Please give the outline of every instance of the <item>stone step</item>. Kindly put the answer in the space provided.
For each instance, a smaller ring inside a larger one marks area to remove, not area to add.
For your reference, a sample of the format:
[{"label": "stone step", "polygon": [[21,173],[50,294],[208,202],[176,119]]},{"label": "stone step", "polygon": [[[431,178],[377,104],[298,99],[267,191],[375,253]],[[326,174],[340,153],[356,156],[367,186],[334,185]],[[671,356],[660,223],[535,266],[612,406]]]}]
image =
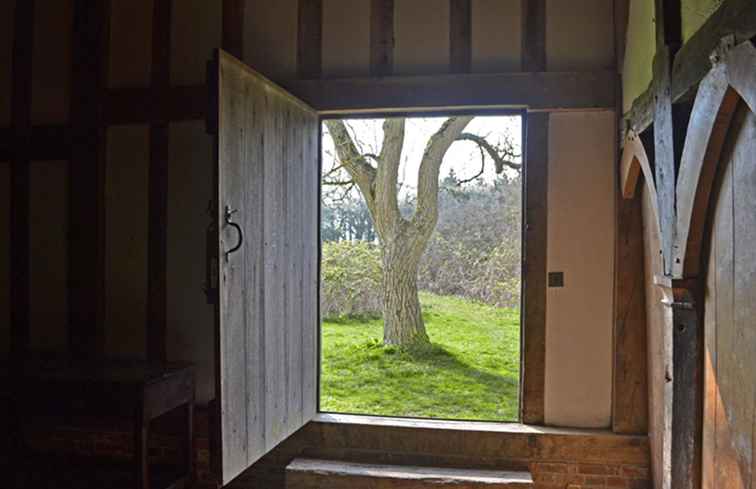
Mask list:
[{"label": "stone step", "polygon": [[286,489],[417,489],[447,487],[455,489],[531,489],[533,485],[531,474],[527,472],[520,472],[411,466],[366,464],[340,461],[297,458],[286,467]]}]

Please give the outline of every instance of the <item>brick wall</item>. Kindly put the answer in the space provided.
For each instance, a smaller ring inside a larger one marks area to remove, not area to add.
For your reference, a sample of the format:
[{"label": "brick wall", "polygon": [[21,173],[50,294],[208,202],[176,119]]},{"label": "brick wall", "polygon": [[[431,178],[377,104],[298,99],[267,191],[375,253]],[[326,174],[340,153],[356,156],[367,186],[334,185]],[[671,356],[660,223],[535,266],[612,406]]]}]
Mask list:
[{"label": "brick wall", "polygon": [[[505,434],[485,434],[449,432],[429,434],[420,429],[411,433],[387,429],[311,423],[284,442],[231,484],[231,489],[284,489],[284,468],[294,458],[301,455],[316,457],[388,463],[530,470],[537,489],[650,489],[648,462],[648,450],[646,437],[603,436],[599,438],[583,437],[576,441],[569,437],[541,435],[524,437]],[[128,423],[122,421],[108,426],[102,422],[86,428],[61,428],[51,431],[28,433],[28,444],[38,452],[59,454],[63,453],[129,460],[133,451],[133,442]],[[161,464],[181,464],[179,424],[157,420],[150,442],[150,462]],[[199,488],[215,487],[210,473],[207,413],[201,412],[196,416],[195,459]],[[446,449],[441,440],[449,440]]]},{"label": "brick wall", "polygon": [[648,467],[643,465],[621,465],[565,463],[533,462],[529,467],[538,488],[547,489],[566,488],[571,486],[586,489],[650,489],[649,474]]}]

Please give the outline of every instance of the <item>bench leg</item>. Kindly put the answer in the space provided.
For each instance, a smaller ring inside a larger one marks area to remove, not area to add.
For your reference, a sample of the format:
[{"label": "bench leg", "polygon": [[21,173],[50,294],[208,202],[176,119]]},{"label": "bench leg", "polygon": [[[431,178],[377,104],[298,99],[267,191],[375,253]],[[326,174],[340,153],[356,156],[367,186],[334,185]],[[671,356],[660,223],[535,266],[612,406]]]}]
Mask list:
[{"label": "bench leg", "polygon": [[134,433],[134,464],[136,480],[136,489],[149,489],[148,456],[148,439],[149,423],[144,420],[142,416],[138,416],[136,422]]},{"label": "bench leg", "polygon": [[185,406],[186,426],[184,445],[185,453],[185,465],[187,472],[187,480],[190,487],[194,482],[194,478],[195,474],[194,469],[194,459],[195,455],[194,444],[194,435],[193,430],[194,426],[194,403],[191,399]]}]

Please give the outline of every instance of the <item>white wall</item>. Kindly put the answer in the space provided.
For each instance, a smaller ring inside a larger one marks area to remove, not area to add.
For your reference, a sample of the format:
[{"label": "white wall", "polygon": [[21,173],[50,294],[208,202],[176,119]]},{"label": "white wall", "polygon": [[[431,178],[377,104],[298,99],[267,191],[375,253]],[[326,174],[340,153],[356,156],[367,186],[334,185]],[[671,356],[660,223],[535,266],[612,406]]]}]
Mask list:
[{"label": "white wall", "polygon": [[592,112],[588,113],[555,113],[551,115],[549,127],[548,226],[547,270],[564,272],[564,288],[547,288],[545,420],[550,425],[585,427],[609,427],[611,412],[612,368],[614,217],[615,210],[614,189],[614,147],[615,125],[613,112]]}]

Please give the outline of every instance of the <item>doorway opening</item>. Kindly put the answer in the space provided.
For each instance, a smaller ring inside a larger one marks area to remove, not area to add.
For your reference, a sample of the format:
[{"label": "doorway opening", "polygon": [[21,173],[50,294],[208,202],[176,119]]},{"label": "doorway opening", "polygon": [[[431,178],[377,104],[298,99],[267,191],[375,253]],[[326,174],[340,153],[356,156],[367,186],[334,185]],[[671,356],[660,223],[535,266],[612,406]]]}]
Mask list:
[{"label": "doorway opening", "polygon": [[473,114],[329,118],[321,122],[321,168],[320,357],[319,408],[324,412],[404,417],[513,422],[519,420],[523,179],[523,115],[519,112]]}]

